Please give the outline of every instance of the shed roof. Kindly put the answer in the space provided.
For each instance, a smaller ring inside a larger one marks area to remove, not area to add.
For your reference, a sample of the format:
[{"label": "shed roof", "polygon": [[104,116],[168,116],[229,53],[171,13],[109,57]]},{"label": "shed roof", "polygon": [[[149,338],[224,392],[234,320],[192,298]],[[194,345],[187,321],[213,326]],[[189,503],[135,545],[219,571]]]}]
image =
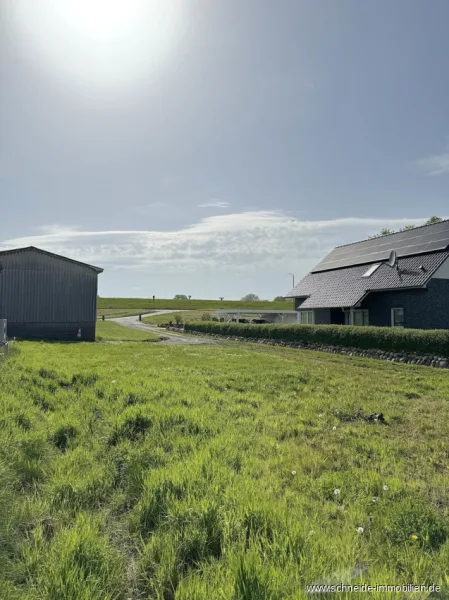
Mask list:
[{"label": "shed roof", "polygon": [[366,264],[316,273],[310,273],[305,277],[288,293],[286,297],[305,297],[306,299],[301,305],[301,309],[345,307],[355,306],[366,294],[372,291],[423,287],[437,270],[449,256],[449,251],[443,251],[402,258],[398,259],[397,268],[393,268],[384,262],[368,277],[362,277],[370,267]]},{"label": "shed roof", "polygon": [[11,249],[0,251],[0,257],[7,254],[22,253],[31,251],[53,257],[62,260],[70,262],[89,269],[93,270],[98,274],[103,272],[102,268],[98,267],[85,263],[54,253],[32,246],[28,246],[23,248]]}]

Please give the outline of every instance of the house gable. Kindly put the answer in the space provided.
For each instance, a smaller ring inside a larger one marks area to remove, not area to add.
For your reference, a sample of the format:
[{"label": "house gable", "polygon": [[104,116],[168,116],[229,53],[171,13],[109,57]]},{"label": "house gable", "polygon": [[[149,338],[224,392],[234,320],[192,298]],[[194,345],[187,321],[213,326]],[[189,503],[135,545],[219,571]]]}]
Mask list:
[{"label": "house gable", "polygon": [[436,270],[437,271],[433,274],[432,279],[444,279],[449,280],[449,258],[443,262],[443,264]]}]

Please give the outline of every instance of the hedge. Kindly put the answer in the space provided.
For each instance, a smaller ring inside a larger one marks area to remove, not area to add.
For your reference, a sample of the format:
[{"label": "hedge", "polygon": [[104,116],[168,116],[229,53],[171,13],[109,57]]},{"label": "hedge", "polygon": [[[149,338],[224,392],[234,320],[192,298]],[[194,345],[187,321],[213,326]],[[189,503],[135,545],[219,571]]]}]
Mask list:
[{"label": "hedge", "polygon": [[374,349],[397,352],[422,353],[449,357],[449,330],[428,330],[391,328],[387,327],[332,325],[311,325],[249,324],[205,322],[185,323],[185,330],[239,337],[267,339],[305,344],[318,344],[365,349]]}]

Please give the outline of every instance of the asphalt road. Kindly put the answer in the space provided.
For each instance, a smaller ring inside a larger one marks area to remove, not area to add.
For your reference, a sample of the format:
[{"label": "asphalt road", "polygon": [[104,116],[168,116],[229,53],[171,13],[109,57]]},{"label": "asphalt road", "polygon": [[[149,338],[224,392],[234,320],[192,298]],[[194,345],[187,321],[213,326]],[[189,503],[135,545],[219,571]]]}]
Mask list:
[{"label": "asphalt road", "polygon": [[[107,319],[123,326],[133,329],[152,332],[160,335],[167,339],[165,339],[159,343],[169,345],[185,345],[215,344],[219,343],[215,339],[199,338],[191,336],[184,336],[181,334],[169,332],[157,327],[139,321],[139,316],[130,316],[128,317],[123,317]],[[180,312],[179,310],[162,310],[147,314],[142,314],[142,318],[150,316]]]}]

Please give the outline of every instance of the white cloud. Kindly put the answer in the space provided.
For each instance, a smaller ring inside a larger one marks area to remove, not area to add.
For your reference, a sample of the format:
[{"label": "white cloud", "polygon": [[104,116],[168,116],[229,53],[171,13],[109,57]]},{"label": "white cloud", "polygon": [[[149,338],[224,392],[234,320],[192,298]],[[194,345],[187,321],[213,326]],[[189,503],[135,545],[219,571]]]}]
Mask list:
[{"label": "white cloud", "polygon": [[207,217],[197,223],[177,231],[123,230],[99,231],[84,231],[72,228],[53,226],[41,229],[38,235],[6,240],[0,244],[0,250],[31,245],[112,270],[144,271],[148,273],[199,273],[206,270],[254,273],[283,272],[297,265],[304,271],[308,270],[335,246],[365,238],[384,227],[397,229],[409,223],[422,224],[426,219],[377,219],[351,218],[317,221],[305,221],[278,211],[249,211],[242,213]]},{"label": "white cloud", "polygon": [[430,176],[435,176],[444,174],[449,172],[449,143],[446,148],[445,152],[438,154],[433,155],[416,160],[412,162],[412,166]]},{"label": "white cloud", "polygon": [[220,208],[226,208],[230,206],[229,202],[218,200],[210,200],[212,201],[202,204],[198,205],[199,208],[213,207]]}]

